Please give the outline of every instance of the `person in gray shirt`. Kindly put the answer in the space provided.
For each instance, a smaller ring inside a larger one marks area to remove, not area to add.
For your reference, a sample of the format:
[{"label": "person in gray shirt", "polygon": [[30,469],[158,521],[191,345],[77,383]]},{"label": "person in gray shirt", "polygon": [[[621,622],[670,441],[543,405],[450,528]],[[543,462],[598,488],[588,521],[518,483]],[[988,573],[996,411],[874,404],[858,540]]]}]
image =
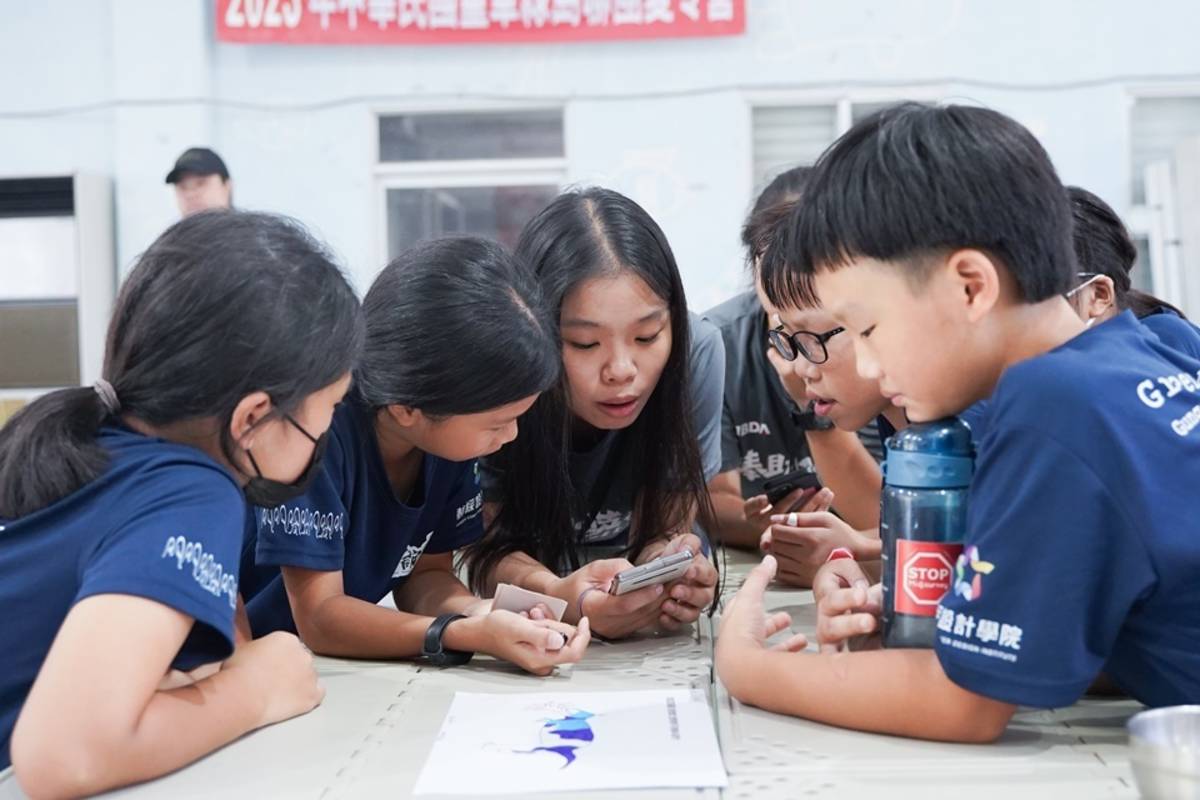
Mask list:
[{"label": "person in gray shirt", "polygon": [[[543,394],[523,419],[518,439],[484,462],[483,482],[487,533],[466,555],[472,584],[487,595],[500,581],[567,600],[569,623],[586,616],[597,635],[614,638],[649,628],[677,630],[692,623],[714,600],[718,573],[693,525],[708,516],[707,478],[719,469],[719,421],[724,359],[718,332],[688,313],[681,278],[666,238],[652,218],[632,200],[609,190],[593,188],[563,193],[524,228],[516,256],[534,271],[561,331],[564,375],[558,387]],[[643,588],[620,596],[607,594],[615,575],[633,565],[688,549],[694,554],[686,575],[670,584]]]},{"label": "person in gray shirt", "polygon": [[[726,359],[725,386],[721,425],[721,469],[709,485],[714,513],[710,531],[723,543],[743,547],[758,547],[763,534],[771,525],[771,515],[788,512],[794,508],[821,509],[821,498],[811,497],[808,490],[796,489],[771,503],[766,493],[766,483],[797,472],[817,473],[818,461],[827,486],[843,487],[841,463],[867,457],[855,436],[834,430],[829,420],[815,415],[804,398],[804,386],[786,386],[784,381],[796,379],[791,366],[773,365],[769,334],[779,324],[762,293],[748,290],[705,312],[704,318],[718,328],[724,343]],[[742,230],[752,275],[769,237],[799,199],[810,169],[801,166],[781,173],[762,191]],[[878,523],[866,518],[860,521],[864,526]]]}]

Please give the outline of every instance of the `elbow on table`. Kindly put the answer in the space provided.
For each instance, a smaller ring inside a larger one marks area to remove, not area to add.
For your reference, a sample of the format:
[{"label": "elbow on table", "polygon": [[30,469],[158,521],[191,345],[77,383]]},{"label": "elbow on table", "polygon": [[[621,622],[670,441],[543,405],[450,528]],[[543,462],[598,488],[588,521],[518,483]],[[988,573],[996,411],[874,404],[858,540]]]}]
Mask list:
[{"label": "elbow on table", "polygon": [[741,702],[750,705],[759,705],[754,689],[761,684],[762,677],[759,673],[759,662],[754,651],[734,647],[727,642],[723,648],[721,639],[718,638],[714,655],[714,665],[716,673],[729,695]]},{"label": "elbow on table", "polygon": [[999,739],[1006,729],[1015,711],[1015,706],[978,695],[971,695],[967,702],[956,704],[942,720],[943,728],[934,738],[965,744],[989,744]]},{"label": "elbow on table", "polygon": [[111,786],[110,772],[117,755],[113,746],[101,744],[109,736],[65,737],[56,732],[47,731],[46,735],[23,734],[18,726],[11,741],[11,756],[15,776],[22,790],[31,798],[68,798],[90,795]]},{"label": "elbow on table", "polygon": [[297,638],[315,655],[334,657],[350,657],[354,654],[347,651],[336,639],[325,634],[321,625],[310,622],[303,622],[297,617],[296,624]]},{"label": "elbow on table", "polygon": [[299,603],[292,597],[291,609],[297,638],[315,655],[334,657],[352,657],[356,654],[344,645],[343,638],[337,634],[339,627],[336,611],[336,605],[344,596],[336,595],[318,601]]}]

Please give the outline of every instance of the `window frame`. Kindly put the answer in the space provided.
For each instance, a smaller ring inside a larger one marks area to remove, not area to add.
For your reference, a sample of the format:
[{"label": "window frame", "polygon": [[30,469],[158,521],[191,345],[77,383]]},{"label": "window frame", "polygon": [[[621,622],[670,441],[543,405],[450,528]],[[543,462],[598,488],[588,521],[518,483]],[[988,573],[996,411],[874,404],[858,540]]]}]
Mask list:
[{"label": "window frame", "polygon": [[[495,102],[415,102],[406,104],[381,106],[371,109],[372,133],[372,188],[375,211],[374,238],[375,263],[382,264],[388,261],[388,221],[387,192],[392,189],[423,189],[427,190],[480,187],[554,186],[560,191],[567,185],[569,141],[568,115],[562,103]],[[501,111],[509,113],[559,111],[563,128],[563,156],[535,158],[498,158],[402,161],[381,161],[379,133],[382,118],[388,116],[426,114],[484,114]]]},{"label": "window frame", "polygon": [[756,186],[755,166],[753,113],[756,108],[819,107],[833,107],[835,111],[835,129],[830,144],[849,130],[853,123],[853,106],[883,103],[895,103],[907,100],[919,102],[936,103],[952,95],[950,89],[940,84],[912,84],[914,85],[854,90],[813,89],[809,90],[785,89],[776,90],[764,89],[744,93],[743,98],[745,109],[745,138],[751,149],[749,160],[751,168],[750,183],[751,198],[746,207],[753,203]]},{"label": "window frame", "polygon": [[[1149,292],[1183,308],[1186,303],[1179,225],[1179,221],[1175,214],[1175,179],[1168,174],[1165,179],[1169,186],[1168,196],[1162,197],[1148,185],[1143,193],[1144,202],[1135,204],[1133,200],[1136,177],[1134,173],[1134,108],[1140,99],[1200,99],[1200,81],[1184,81],[1161,84],[1130,85],[1126,88],[1125,129],[1127,135],[1126,146],[1127,171],[1124,192],[1128,210],[1121,216],[1133,239],[1146,239],[1149,262],[1145,266],[1150,279]],[[1146,167],[1150,169],[1160,162],[1155,162]]]}]

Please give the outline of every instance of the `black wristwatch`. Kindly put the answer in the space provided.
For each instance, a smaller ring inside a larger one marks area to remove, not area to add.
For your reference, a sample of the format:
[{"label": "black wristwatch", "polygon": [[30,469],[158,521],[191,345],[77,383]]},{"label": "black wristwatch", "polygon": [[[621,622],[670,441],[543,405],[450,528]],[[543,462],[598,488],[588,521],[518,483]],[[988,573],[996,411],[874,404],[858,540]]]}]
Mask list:
[{"label": "black wristwatch", "polygon": [[421,655],[429,661],[433,666],[457,666],[466,664],[473,658],[474,652],[445,649],[443,645],[444,632],[448,625],[458,620],[466,618],[464,614],[449,613],[438,616],[429,626],[425,634],[423,646]]}]

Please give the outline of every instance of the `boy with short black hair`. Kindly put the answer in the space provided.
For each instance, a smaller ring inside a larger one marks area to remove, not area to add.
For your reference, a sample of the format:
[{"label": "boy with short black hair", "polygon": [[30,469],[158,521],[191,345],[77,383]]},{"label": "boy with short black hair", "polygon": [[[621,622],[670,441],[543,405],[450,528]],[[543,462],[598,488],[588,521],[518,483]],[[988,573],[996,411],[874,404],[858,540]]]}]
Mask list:
[{"label": "boy with short black hair", "polygon": [[[853,338],[860,374],[878,379],[882,390],[916,422],[947,417],[990,395],[988,430],[979,446],[965,546],[954,586],[938,608],[936,649],[799,655],[769,651],[764,639],[787,626],[786,615],[763,615],[761,594],[775,567],[770,558],[754,570],[724,618],[717,647],[717,667],[730,692],[745,702],[842,726],[933,739],[986,742],[1000,735],[1018,704],[1045,707],[1073,704],[1102,672],[1133,697],[1153,706],[1200,701],[1200,538],[1188,503],[1200,481],[1200,362],[1163,345],[1128,313],[1088,330],[1063,297],[1076,274],[1067,197],[1045,151],[1027,130],[996,111],[909,104],[885,110],[859,123],[823,155],[784,242],[791,269],[774,289],[822,304]],[[875,629],[869,608],[865,577],[843,558],[818,574],[821,638],[830,641]]]}]

